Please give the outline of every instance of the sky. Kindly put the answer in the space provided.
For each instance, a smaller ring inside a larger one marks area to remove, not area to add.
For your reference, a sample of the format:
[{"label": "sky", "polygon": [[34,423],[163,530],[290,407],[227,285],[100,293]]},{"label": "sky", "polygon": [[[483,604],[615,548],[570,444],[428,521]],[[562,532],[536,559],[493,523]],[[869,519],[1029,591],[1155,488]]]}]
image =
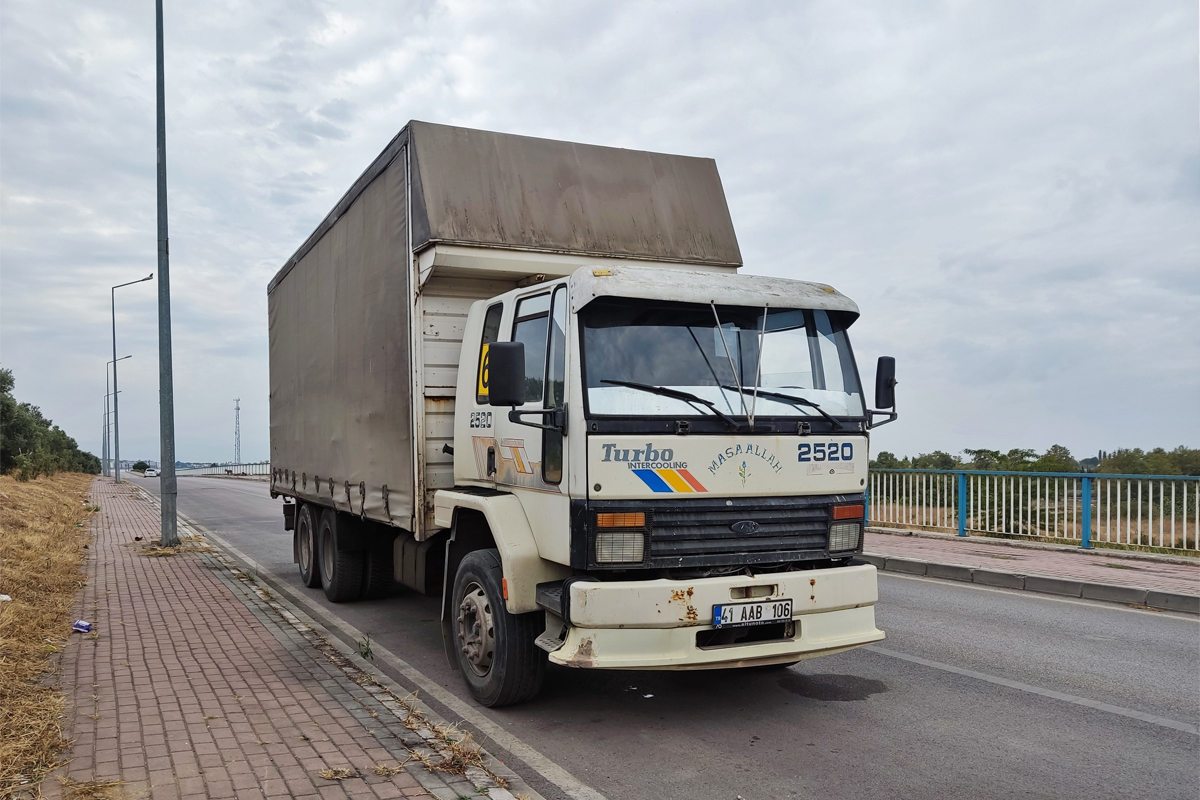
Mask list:
[{"label": "sky", "polygon": [[[167,149],[177,457],[188,462],[233,459],[234,398],[240,398],[243,460],[268,457],[266,284],[372,159],[410,119],[627,148],[713,157],[721,174],[747,272],[829,283],[856,300],[863,314],[850,333],[869,392],[877,355],[897,357],[899,421],[873,432],[872,449],[904,453],[1067,446],[1079,457],[1124,447],[1200,447],[1200,24],[1196,2],[661,2],[214,2],[166,5]],[[5,0],[0,5],[0,364],[14,371],[17,399],[32,402],[90,451],[100,452],[105,361],[113,357],[109,288],[157,270],[153,3]],[[119,371],[122,457],[158,458],[156,282],[116,290]]]}]

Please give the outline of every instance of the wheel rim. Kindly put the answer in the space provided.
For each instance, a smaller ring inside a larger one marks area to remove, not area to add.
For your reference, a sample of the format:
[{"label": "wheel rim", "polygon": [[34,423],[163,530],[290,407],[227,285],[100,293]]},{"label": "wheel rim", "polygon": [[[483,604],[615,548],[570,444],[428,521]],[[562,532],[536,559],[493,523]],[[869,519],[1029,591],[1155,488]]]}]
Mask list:
[{"label": "wheel rim", "polygon": [[494,623],[490,600],[482,586],[477,582],[472,582],[466,588],[458,607],[457,624],[457,631],[460,648],[469,666],[480,677],[486,676],[491,668],[495,646]]},{"label": "wheel rim", "polygon": [[320,567],[322,575],[328,585],[333,579],[333,572],[335,558],[334,551],[335,544],[331,535],[332,532],[327,526],[322,532],[320,545],[321,559]]},{"label": "wheel rim", "polygon": [[306,574],[310,573],[312,569],[312,557],[313,553],[312,530],[311,525],[307,523],[302,515],[300,526],[298,541],[298,546],[300,565],[302,571]]}]

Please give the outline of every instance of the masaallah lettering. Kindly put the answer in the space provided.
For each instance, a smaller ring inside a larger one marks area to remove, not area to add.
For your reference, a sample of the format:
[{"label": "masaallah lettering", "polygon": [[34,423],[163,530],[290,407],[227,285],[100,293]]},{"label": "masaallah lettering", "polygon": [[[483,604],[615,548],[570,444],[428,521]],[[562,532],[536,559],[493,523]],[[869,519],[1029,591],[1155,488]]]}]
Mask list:
[{"label": "masaallah lettering", "polygon": [[745,445],[739,444],[727,448],[716,457],[708,467],[710,474],[714,475],[726,462],[741,457],[757,457],[767,464],[776,473],[782,472],[783,464],[775,454],[757,444],[747,442]]},{"label": "masaallah lettering", "polygon": [[604,452],[603,462],[626,462],[630,469],[687,469],[687,462],[679,462],[673,461],[673,448],[657,448],[651,443],[647,443],[643,448],[619,449],[616,444],[601,444]]}]

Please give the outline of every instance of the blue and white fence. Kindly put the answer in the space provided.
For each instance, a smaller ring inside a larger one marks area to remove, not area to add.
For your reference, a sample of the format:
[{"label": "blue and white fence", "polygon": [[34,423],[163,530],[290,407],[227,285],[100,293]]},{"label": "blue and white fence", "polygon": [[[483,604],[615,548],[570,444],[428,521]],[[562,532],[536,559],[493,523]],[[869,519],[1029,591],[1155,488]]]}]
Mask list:
[{"label": "blue and white fence", "polygon": [[1197,554],[1200,550],[1200,477],[1018,472],[988,472],[925,470],[872,470],[869,477],[868,523],[879,526],[952,531],[964,536],[972,532],[1076,541],[1085,549],[1097,543],[1155,547]]},{"label": "blue and white fence", "polygon": [[177,476],[233,475],[263,475],[268,477],[271,473],[270,462],[256,462],[256,463],[225,465],[213,467],[180,468],[176,470]]}]

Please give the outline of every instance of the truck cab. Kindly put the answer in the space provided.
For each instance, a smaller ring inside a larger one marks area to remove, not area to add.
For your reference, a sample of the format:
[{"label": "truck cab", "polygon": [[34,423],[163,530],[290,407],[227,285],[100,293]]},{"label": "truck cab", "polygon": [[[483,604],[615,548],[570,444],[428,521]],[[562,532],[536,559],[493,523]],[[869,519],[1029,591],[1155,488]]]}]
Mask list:
[{"label": "truck cab", "polygon": [[[464,328],[454,423],[454,488],[435,492],[435,526],[449,531],[443,616],[448,652],[484,703],[508,694],[499,684],[516,664],[538,663],[543,649],[551,662],[569,667],[621,669],[695,669],[786,664],[879,641],[884,635],[874,624],[875,568],[853,560],[862,549],[870,419],[847,331],[859,314],[855,303],[829,286],[715,270],[616,264],[580,267],[564,277],[535,282],[472,305]],[[495,544],[500,580],[491,587],[472,559],[481,541]]]}]

